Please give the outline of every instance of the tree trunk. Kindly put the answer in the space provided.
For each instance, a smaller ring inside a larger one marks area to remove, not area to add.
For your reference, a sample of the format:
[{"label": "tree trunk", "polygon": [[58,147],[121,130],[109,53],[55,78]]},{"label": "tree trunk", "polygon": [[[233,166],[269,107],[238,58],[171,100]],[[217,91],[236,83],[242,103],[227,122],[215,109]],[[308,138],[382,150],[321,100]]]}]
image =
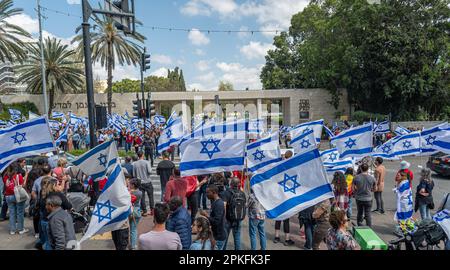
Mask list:
[{"label": "tree trunk", "polygon": [[48,115],[52,115],[51,114],[54,104],[54,93],[55,95],[54,88],[52,87],[50,87],[49,92],[49,102]]},{"label": "tree trunk", "polygon": [[112,76],[113,64],[112,45],[110,42],[108,45],[108,52],[107,69],[108,73],[107,86],[107,96],[108,112],[111,116],[112,112],[112,86],[113,74]]}]

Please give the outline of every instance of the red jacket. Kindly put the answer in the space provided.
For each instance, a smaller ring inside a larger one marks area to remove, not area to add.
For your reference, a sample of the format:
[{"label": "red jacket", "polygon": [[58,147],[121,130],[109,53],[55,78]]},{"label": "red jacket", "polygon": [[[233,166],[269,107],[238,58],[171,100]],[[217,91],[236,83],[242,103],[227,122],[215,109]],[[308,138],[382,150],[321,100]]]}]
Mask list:
[{"label": "red jacket", "polygon": [[23,185],[24,181],[24,180],[21,174],[19,173],[20,174],[15,174],[13,177],[13,179],[9,179],[9,176],[7,175],[4,176],[3,180],[5,192],[4,193],[5,196],[14,196],[15,179],[18,177],[20,186],[21,185]]},{"label": "red jacket", "polygon": [[183,206],[185,206],[186,202],[187,181],[183,178],[179,177],[172,177],[168,182],[166,186],[166,188],[164,196],[164,202],[168,203],[172,197],[178,196],[182,198],[183,200]]}]

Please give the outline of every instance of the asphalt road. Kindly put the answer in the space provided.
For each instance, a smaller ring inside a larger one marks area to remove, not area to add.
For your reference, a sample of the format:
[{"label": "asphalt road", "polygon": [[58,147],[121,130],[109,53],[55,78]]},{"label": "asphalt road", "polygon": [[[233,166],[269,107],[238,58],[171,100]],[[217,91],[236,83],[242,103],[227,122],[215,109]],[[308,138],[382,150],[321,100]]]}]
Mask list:
[{"label": "asphalt road", "polygon": [[[393,232],[395,224],[394,219],[394,215],[396,208],[396,197],[392,190],[394,186],[394,178],[396,173],[399,168],[399,161],[386,161],[385,165],[387,169],[385,188],[383,195],[386,213],[384,214],[373,214],[373,230],[386,242],[395,238]],[[0,223],[0,250],[28,250],[33,248],[35,240],[31,232],[25,235],[17,235],[11,236],[8,232],[8,221]],[[299,227],[297,217],[295,216],[291,218],[291,239],[295,240],[295,245],[287,247],[280,243],[274,244],[272,241],[274,237],[274,221],[270,220],[266,220],[267,248],[271,250],[282,250],[286,249],[293,250],[299,250],[303,249],[304,240],[299,235]],[[106,234],[94,237],[94,238],[83,243],[82,249],[87,250],[109,250],[114,249],[110,234]],[[446,193],[450,191],[450,179],[433,175],[435,186],[433,193],[435,204],[438,205]],[[413,189],[417,186],[419,179],[418,175],[420,171],[419,165],[425,166],[427,158],[414,157],[404,158],[412,164],[410,168],[414,173]],[[242,249],[250,249],[250,243],[248,231],[247,219],[242,226],[241,241],[241,245]],[[142,219],[138,227],[139,234],[147,232],[151,230],[153,222],[151,217],[147,217]],[[26,218],[25,223],[26,227],[32,231],[32,224],[31,219]],[[157,202],[160,197],[160,190],[158,186],[154,187],[156,192],[155,199]],[[356,215],[355,203],[354,205],[352,221],[356,223],[355,219]],[[229,248],[233,250],[232,236],[229,241]],[[153,176],[154,185],[157,185],[158,180],[157,176]],[[421,218],[417,212],[414,217]],[[323,243],[321,249],[327,248]],[[282,232],[282,240],[284,240],[284,236]],[[77,238],[81,238],[80,234]]]}]

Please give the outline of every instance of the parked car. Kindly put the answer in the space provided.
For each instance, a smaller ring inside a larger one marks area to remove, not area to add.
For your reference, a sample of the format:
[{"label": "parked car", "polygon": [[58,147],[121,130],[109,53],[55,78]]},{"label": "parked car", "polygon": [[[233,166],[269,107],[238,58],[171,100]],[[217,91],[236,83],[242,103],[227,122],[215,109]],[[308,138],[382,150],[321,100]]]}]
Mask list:
[{"label": "parked car", "polygon": [[430,156],[429,160],[427,163],[427,167],[437,174],[444,176],[450,176],[450,155],[445,154],[445,153],[440,152]]}]

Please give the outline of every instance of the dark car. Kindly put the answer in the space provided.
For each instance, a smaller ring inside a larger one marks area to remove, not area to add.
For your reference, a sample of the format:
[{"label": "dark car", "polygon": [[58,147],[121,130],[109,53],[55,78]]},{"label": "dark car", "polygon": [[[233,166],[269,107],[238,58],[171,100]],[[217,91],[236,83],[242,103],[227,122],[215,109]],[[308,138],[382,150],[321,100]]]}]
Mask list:
[{"label": "dark car", "polygon": [[429,168],[436,173],[443,176],[450,176],[450,155],[445,154],[441,152],[431,155],[427,163],[427,167]]}]

